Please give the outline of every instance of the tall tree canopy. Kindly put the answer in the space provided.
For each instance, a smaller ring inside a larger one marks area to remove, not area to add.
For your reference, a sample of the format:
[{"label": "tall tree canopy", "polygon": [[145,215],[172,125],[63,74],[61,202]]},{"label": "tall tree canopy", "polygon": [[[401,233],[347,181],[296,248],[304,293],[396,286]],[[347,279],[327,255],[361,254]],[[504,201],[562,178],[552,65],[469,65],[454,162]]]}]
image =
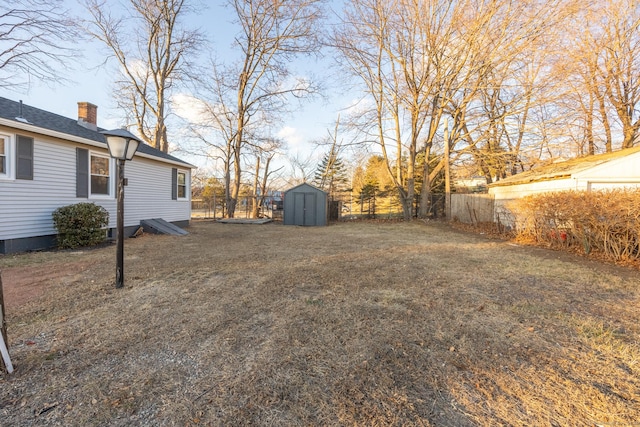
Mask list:
[{"label": "tall tree canopy", "polygon": [[203,111],[205,127],[214,133],[209,138],[204,135],[200,126],[200,134],[207,144],[215,146],[224,162],[227,215],[233,218],[243,179],[243,155],[269,139],[264,136],[292,107],[291,100],[305,98],[317,92],[318,88],[310,79],[294,75],[291,62],[300,55],[311,55],[319,50],[320,22],[322,16],[322,0],[229,0],[228,4],[239,30],[235,38],[234,46],[239,53],[237,60],[222,64],[212,63],[210,75],[202,80],[204,87],[199,95],[204,105]]},{"label": "tall tree canopy", "polygon": [[[554,28],[572,10],[561,0],[540,1],[480,0],[433,0],[417,1],[395,0],[356,0],[347,4],[341,23],[334,32],[333,39],[341,64],[360,84],[362,95],[372,107],[367,113],[357,116],[357,123],[366,140],[374,140],[384,158],[401,200],[405,219],[411,218],[417,175],[422,172],[423,182],[428,183],[450,159],[444,159],[430,171],[425,161],[422,171],[417,170],[418,147],[424,147],[424,158],[430,158],[430,151],[437,144],[448,143],[454,156],[471,155],[488,179],[504,175],[507,167],[517,164],[528,113],[535,95],[532,88],[543,79],[547,58],[543,55],[535,55],[536,63],[530,67],[526,59],[552,37]],[[445,141],[437,136],[442,134],[442,120],[446,115],[452,119],[451,137]],[[422,185],[423,190],[428,191],[430,185]]]},{"label": "tall tree canopy", "polygon": [[78,39],[78,28],[69,11],[65,8],[62,0],[2,0],[0,4],[0,87],[23,88],[28,87],[35,82],[55,83],[61,80],[63,71],[68,69],[73,57],[76,56],[71,44]]},{"label": "tall tree canopy", "polygon": [[117,104],[133,116],[138,133],[146,143],[164,152],[168,152],[169,146],[166,121],[170,110],[170,93],[175,84],[188,76],[193,53],[195,54],[202,41],[202,36],[198,31],[185,28],[183,18],[192,11],[188,0],[129,0],[121,18],[113,15],[113,5],[105,0],[86,0],[86,6],[92,17],[88,25],[88,31],[105,45],[119,64],[120,78],[117,82]]}]

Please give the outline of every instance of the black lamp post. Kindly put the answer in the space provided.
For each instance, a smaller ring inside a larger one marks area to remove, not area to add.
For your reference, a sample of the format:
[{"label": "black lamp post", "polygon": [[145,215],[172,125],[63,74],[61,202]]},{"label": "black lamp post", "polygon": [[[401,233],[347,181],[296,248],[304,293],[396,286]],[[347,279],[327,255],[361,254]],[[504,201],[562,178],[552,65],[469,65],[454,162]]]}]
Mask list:
[{"label": "black lamp post", "polygon": [[124,258],[124,193],[125,178],[124,177],[124,166],[126,160],[131,160],[136,152],[141,141],[135,136],[125,129],[115,129],[117,130],[105,131],[100,132],[105,136],[110,156],[117,160],[118,169],[117,194],[117,234],[116,239],[117,243],[116,282],[116,288],[122,288],[124,285],[124,274],[123,270]]}]

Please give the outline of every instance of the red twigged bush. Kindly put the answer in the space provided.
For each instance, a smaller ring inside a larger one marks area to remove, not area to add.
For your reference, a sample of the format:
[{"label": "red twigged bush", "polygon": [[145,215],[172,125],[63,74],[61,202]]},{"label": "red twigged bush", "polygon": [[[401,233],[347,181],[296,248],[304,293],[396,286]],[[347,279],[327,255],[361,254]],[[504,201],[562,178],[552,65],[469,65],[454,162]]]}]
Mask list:
[{"label": "red twigged bush", "polygon": [[525,197],[511,203],[508,207],[515,219],[517,238],[524,240],[531,240],[554,247],[566,247],[586,253],[597,252],[602,253],[606,258],[614,261],[633,260],[640,260],[640,189],[618,189],[602,191],[573,191],[550,193]]}]

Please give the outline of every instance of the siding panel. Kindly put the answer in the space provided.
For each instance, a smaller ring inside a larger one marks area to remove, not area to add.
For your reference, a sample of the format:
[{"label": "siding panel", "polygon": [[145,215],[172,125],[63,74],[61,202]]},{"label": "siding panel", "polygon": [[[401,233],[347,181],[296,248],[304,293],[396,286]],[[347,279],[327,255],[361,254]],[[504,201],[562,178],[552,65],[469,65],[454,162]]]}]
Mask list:
[{"label": "siding panel", "polygon": [[128,180],[128,185],[125,189],[125,225],[137,225],[141,219],[161,218],[167,221],[182,221],[190,219],[191,207],[189,199],[183,200],[172,200],[172,166],[139,158],[135,158],[126,164],[125,175]]},{"label": "siding panel", "polygon": [[75,168],[75,147],[50,141],[46,142],[35,138],[33,146],[33,180],[26,180],[4,181],[0,184],[0,198],[3,202],[0,208],[0,239],[10,239],[55,234],[51,214],[56,208],[75,202],[75,183],[70,190],[68,184],[73,176]]},{"label": "siding panel", "polygon": [[[82,199],[76,198],[76,149],[80,145],[36,136],[33,149],[33,180],[0,181],[0,240],[31,237],[56,234],[51,215],[53,211],[59,207],[80,202],[94,202],[109,211],[110,227],[116,227],[116,210],[115,189],[110,197]],[[130,183],[125,189],[125,226],[138,225],[141,219],[162,218],[168,221],[184,221],[190,219],[191,208],[189,199],[171,201],[171,165],[135,156],[133,161],[127,162],[124,173]]]}]

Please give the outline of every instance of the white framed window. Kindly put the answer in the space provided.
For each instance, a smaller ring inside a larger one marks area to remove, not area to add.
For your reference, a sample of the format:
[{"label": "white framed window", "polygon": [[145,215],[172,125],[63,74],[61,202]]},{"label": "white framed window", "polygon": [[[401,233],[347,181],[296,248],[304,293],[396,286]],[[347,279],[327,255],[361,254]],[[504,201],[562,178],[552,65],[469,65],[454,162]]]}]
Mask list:
[{"label": "white framed window", "polygon": [[184,199],[188,198],[187,195],[187,174],[185,171],[179,170],[177,172],[177,198],[180,199]]},{"label": "white framed window", "polygon": [[12,179],[12,154],[13,150],[12,143],[12,138],[8,135],[0,134],[0,179]]},{"label": "white framed window", "polygon": [[112,187],[111,158],[105,155],[92,152],[90,153],[89,182],[90,196],[110,196]]},{"label": "white framed window", "polygon": [[171,199],[174,200],[182,200],[182,201],[190,199],[190,195],[189,170],[180,170],[176,168],[171,168]]}]

